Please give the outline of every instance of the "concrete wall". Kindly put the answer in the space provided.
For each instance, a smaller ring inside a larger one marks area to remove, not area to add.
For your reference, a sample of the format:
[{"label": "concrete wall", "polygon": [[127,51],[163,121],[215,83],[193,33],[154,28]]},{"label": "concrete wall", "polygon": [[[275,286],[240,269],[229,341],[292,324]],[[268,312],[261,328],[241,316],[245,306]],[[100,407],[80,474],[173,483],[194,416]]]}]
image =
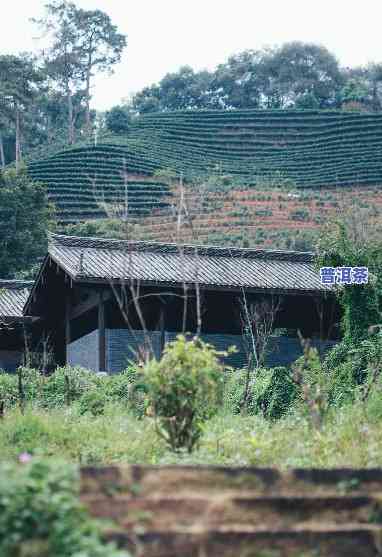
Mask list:
[{"label": "concrete wall", "polygon": [[73,366],[80,366],[86,369],[97,371],[99,370],[98,334],[98,330],[94,330],[86,335],[70,343],[67,348],[67,364]]}]

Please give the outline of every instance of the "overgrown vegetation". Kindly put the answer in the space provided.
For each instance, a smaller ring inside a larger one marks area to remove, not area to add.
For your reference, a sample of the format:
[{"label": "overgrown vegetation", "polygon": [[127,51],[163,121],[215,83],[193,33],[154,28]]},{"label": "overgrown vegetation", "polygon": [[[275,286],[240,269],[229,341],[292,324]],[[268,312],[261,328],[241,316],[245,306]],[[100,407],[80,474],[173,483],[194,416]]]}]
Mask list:
[{"label": "overgrown vegetation", "polygon": [[127,553],[116,549],[114,545],[103,543],[100,536],[101,524],[91,519],[78,499],[79,481],[76,467],[56,460],[48,461],[37,457],[31,458],[29,454],[24,453],[19,456],[19,465],[0,463],[0,554],[4,557],[26,556],[31,557],[110,557],[129,557]]},{"label": "overgrown vegetation", "polygon": [[[0,374],[0,395],[3,411],[0,421],[1,460],[12,463],[0,465],[0,549],[5,557],[26,554],[31,557],[73,557],[123,557],[113,546],[104,546],[100,537],[103,527],[90,520],[78,502],[77,484],[72,463],[83,464],[135,463],[156,464],[201,464],[312,467],[382,467],[380,447],[382,436],[382,331],[377,331],[350,350],[341,368],[330,369],[331,354],[322,363],[317,351],[304,344],[304,355],[291,368],[257,369],[245,409],[241,403],[246,385],[246,370],[224,370],[214,349],[196,339],[188,340],[181,336],[168,347],[160,361],[151,361],[143,368],[131,367],[118,376],[100,376],[83,369],[61,368],[47,378],[34,370],[20,369],[18,375]],[[56,466],[57,455],[67,462],[66,467]],[[26,463],[15,467],[14,460]]]},{"label": "overgrown vegetation", "polygon": [[[265,418],[262,410],[254,414],[233,414],[231,404],[239,399],[232,384],[218,413],[205,423],[200,441],[191,454],[169,450],[164,440],[157,435],[153,419],[148,416],[143,418],[135,417],[124,403],[110,402],[106,404],[103,414],[94,416],[89,412],[81,415],[78,404],[74,403],[68,407],[62,406],[49,409],[28,405],[23,415],[17,407],[7,410],[0,427],[1,459],[15,461],[24,451],[35,458],[59,456],[67,461],[81,464],[140,463],[152,464],[179,463],[273,466],[286,467],[329,467],[348,466],[373,467],[382,466],[380,447],[382,436],[381,381],[376,381],[367,399],[363,400],[363,388],[356,389],[352,402],[330,405],[322,421],[321,430],[314,427],[305,403],[298,397],[293,405],[277,420]],[[265,389],[259,387],[262,398]]]},{"label": "overgrown vegetation", "polygon": [[347,220],[338,222],[323,235],[319,247],[319,264],[329,266],[365,266],[369,270],[369,284],[345,286],[338,289],[337,295],[342,308],[342,324],[343,340],[331,352],[324,363],[325,372],[337,379],[330,395],[330,400],[337,403],[346,400],[354,400],[355,387],[362,385],[367,394],[370,390],[370,380],[373,384],[378,378],[382,370],[382,283],[381,279],[382,259],[382,241],[378,232],[365,226],[359,214],[347,214]]}]

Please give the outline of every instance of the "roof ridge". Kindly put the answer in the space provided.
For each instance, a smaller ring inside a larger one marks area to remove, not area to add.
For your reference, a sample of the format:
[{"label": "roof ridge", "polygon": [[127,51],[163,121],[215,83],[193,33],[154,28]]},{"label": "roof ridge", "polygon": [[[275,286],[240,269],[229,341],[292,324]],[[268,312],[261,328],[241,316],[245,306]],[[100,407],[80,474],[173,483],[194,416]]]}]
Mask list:
[{"label": "roof ridge", "polygon": [[26,287],[30,286],[31,288],[34,283],[35,282],[32,280],[12,279],[0,279],[0,288],[12,288],[12,286],[19,287]]},{"label": "roof ridge", "polygon": [[248,258],[258,258],[282,260],[288,260],[312,262],[314,258],[314,252],[308,252],[285,250],[276,250],[261,248],[245,248],[230,246],[223,246],[196,244],[178,244],[174,242],[162,242],[138,240],[125,240],[109,238],[72,236],[49,233],[50,246],[57,244],[70,247],[99,248],[115,249],[119,250],[123,248],[132,247],[134,250],[161,253],[174,253],[183,250],[187,253],[194,253],[197,251],[200,256],[230,256]]}]

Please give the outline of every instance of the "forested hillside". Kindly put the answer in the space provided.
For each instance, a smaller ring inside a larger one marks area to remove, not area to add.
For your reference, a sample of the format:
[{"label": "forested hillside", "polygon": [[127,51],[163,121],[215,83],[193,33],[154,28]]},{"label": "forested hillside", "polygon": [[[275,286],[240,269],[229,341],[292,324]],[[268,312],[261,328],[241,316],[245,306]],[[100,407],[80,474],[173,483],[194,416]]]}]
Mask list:
[{"label": "forested hillside", "polygon": [[[212,175],[223,177],[227,198],[235,191],[245,191],[251,196],[283,186],[306,188],[313,193],[319,187],[318,198],[324,194],[335,197],[338,188],[345,195],[348,186],[364,191],[372,186],[377,186],[376,195],[379,203],[378,186],[382,184],[382,114],[308,110],[236,110],[232,111],[182,111],[141,115],[133,122],[125,134],[117,136],[104,135],[97,145],[84,144],[29,163],[28,168],[32,178],[47,185],[50,199],[56,204],[59,222],[69,222],[105,216],[104,202],[123,202],[129,194],[129,210],[131,214],[146,216],[153,211],[167,206],[166,200],[170,192],[169,187],[164,181],[155,177],[155,172],[169,170],[184,176],[186,185],[188,180],[202,179]],[[257,207],[266,211],[257,215],[267,223],[272,215],[266,207]],[[297,218],[291,220],[304,221],[310,218]],[[268,201],[274,201],[272,192]]]},{"label": "forested hillside", "polygon": [[[362,218],[373,226],[381,221],[382,147],[382,64],[377,61],[364,65],[344,66],[325,46],[298,40],[236,52],[207,69],[200,70],[184,65],[136,91],[129,89],[128,80],[119,90],[121,103],[108,106],[106,111],[97,109],[96,92],[99,87],[98,76],[116,71],[130,42],[106,12],[85,9],[69,1],[53,0],[45,6],[44,17],[30,20],[35,32],[45,38],[44,48],[31,52],[0,54],[0,173],[8,178],[23,171],[24,162],[32,182],[46,186],[49,200],[53,202],[59,228],[69,225],[68,232],[122,237],[126,232],[120,222],[134,228],[133,237],[169,241],[178,223],[179,208],[192,217],[193,227],[188,227],[187,240],[311,250],[315,234],[323,223],[342,212],[348,199],[367,212]],[[0,215],[4,227],[8,226],[7,218]]]}]

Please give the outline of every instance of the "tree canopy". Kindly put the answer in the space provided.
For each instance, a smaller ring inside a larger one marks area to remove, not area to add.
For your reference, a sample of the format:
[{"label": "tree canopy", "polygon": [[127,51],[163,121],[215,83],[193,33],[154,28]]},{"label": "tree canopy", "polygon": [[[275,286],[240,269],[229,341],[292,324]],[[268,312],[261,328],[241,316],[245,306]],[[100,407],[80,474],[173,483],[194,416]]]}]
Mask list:
[{"label": "tree canopy", "polygon": [[140,114],[149,112],[194,109],[232,109],[255,108],[266,109],[301,108],[305,109],[318,108],[341,108],[348,100],[349,95],[346,86],[356,77],[360,83],[364,93],[360,101],[366,110],[380,110],[382,106],[382,66],[378,64],[353,69],[341,68],[335,56],[322,45],[293,41],[277,47],[254,50],[246,50],[229,57],[227,61],[218,65],[214,71],[205,70],[196,72],[189,66],[183,66],[176,72],[166,74],[159,83],[146,87],[134,95],[131,105],[133,110]]},{"label": "tree canopy", "polygon": [[31,268],[45,252],[47,247],[47,232],[51,225],[52,211],[48,204],[45,188],[40,184],[31,182],[24,167],[18,173],[13,168],[0,173],[0,277],[5,278],[10,278],[20,271],[25,271]]}]

